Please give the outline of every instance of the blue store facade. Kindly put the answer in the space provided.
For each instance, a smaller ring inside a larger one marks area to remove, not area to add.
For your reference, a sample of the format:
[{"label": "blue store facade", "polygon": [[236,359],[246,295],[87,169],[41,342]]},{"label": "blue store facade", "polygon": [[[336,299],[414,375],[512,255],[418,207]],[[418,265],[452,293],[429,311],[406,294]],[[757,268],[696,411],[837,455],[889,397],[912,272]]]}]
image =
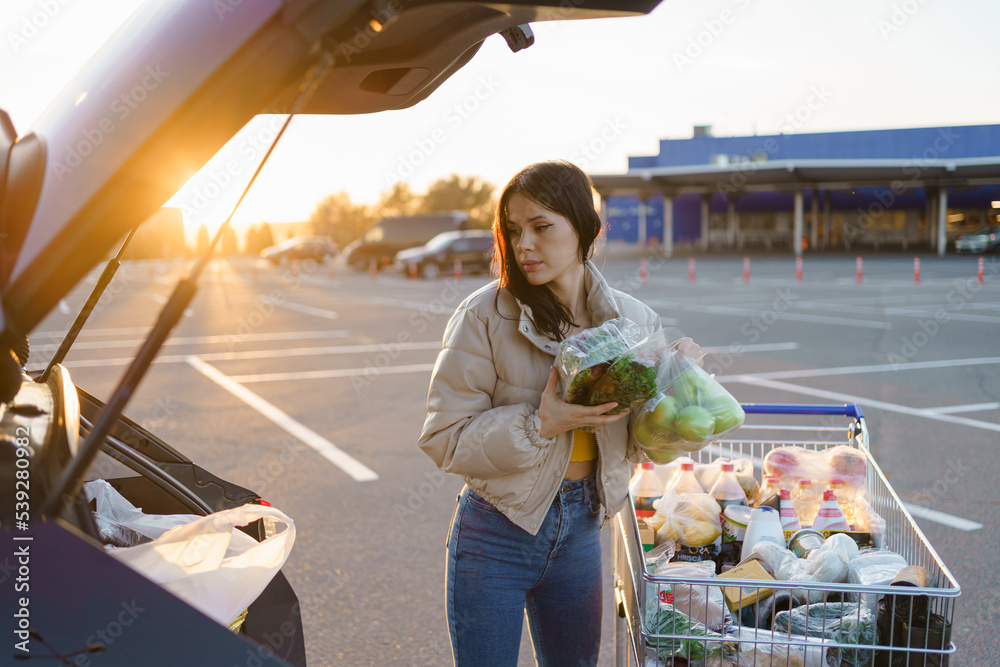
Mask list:
[{"label": "blue store facade", "polygon": [[696,128],[693,139],[661,139],[659,155],[630,157],[628,174],[591,176],[602,199],[609,241],[663,245],[669,254],[680,244],[702,249],[785,248],[798,254],[808,250],[867,247],[922,247],[943,253],[952,247],[954,238],[988,224],[997,224],[1000,204],[1000,124],[783,135],[714,137],[708,127]]}]

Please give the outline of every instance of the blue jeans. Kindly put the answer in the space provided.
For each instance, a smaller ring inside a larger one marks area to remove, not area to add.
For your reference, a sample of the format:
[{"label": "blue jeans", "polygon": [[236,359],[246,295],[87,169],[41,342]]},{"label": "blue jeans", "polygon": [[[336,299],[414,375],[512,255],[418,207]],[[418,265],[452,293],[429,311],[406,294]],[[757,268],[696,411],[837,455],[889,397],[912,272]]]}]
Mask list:
[{"label": "blue jeans", "polygon": [[518,527],[467,486],[459,497],[448,544],[447,611],[454,658],[456,667],[506,667],[517,666],[523,615],[527,618],[537,664],[542,667],[569,666],[592,666],[597,665],[601,633],[602,579],[600,532],[603,516],[593,477],[572,481],[564,480],[536,536]]}]

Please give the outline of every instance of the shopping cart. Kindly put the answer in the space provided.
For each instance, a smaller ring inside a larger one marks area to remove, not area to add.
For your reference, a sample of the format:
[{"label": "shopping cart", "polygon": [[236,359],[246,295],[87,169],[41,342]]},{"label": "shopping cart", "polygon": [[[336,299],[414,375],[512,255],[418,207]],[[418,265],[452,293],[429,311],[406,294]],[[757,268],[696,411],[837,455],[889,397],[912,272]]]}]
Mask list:
[{"label": "shopping cart", "polygon": [[[876,545],[901,555],[908,564],[922,567],[936,578],[936,586],[902,586],[726,579],[726,588],[738,592],[741,601],[767,596],[777,608],[779,600],[806,598],[819,608],[816,622],[808,621],[808,637],[786,628],[755,629],[762,601],[748,605],[752,617],[729,610],[725,628],[715,630],[719,608],[703,602],[712,595],[717,599],[721,580],[653,575],[647,567],[635,513],[625,510],[615,516],[613,557],[615,594],[618,610],[615,627],[615,666],[726,665],[807,665],[944,666],[956,649],[949,636],[960,586],[910,516],[871,454],[864,417],[858,405],[817,405],[745,404],[746,423],[731,435],[690,456],[698,463],[708,463],[719,457],[750,459],[759,472],[763,457],[775,447],[791,445],[818,451],[844,444],[863,452],[867,465],[864,498],[885,523]],[[837,611],[851,610],[838,622],[823,620],[837,615]],[[870,612],[877,599],[877,617]]]}]

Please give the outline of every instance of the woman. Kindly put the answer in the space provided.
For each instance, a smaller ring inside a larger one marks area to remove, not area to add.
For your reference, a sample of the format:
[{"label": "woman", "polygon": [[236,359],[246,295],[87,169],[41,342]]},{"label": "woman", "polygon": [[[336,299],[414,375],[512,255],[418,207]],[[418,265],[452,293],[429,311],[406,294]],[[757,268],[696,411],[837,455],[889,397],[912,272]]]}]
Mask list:
[{"label": "woman", "polygon": [[616,403],[590,407],[567,404],[557,397],[554,357],[561,339],[619,316],[635,321],[645,335],[661,327],[658,315],[636,299],[609,286],[589,258],[601,229],[589,177],[571,163],[556,161],[533,164],[515,175],[500,194],[494,226],[500,280],[477,291],[460,304],[447,326],[429,389],[427,415],[419,445],[443,471],[460,474],[467,483],[458,500],[448,544],[447,611],[456,666],[517,665],[523,613],[527,616],[537,662],[541,665],[597,665],[601,632],[602,579],[600,529],[624,505],[632,462],[638,458],[638,444],[632,439],[628,414],[605,415]]}]

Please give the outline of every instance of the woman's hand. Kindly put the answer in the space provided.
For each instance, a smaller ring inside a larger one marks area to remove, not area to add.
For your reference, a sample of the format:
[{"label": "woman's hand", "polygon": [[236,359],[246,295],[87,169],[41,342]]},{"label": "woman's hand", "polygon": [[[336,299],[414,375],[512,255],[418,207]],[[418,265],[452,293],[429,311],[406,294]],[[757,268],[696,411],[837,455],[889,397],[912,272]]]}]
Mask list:
[{"label": "woman's hand", "polygon": [[584,426],[602,427],[612,423],[626,416],[628,412],[612,415],[602,414],[617,406],[616,401],[591,407],[567,403],[558,397],[556,392],[557,376],[556,368],[552,365],[549,372],[549,378],[542,396],[538,411],[540,424],[539,435],[544,438],[552,438],[561,433]]},{"label": "woman's hand", "polygon": [[675,349],[682,354],[695,360],[700,367],[702,364],[703,354],[699,345],[690,338],[688,337],[678,339],[674,344]]}]

